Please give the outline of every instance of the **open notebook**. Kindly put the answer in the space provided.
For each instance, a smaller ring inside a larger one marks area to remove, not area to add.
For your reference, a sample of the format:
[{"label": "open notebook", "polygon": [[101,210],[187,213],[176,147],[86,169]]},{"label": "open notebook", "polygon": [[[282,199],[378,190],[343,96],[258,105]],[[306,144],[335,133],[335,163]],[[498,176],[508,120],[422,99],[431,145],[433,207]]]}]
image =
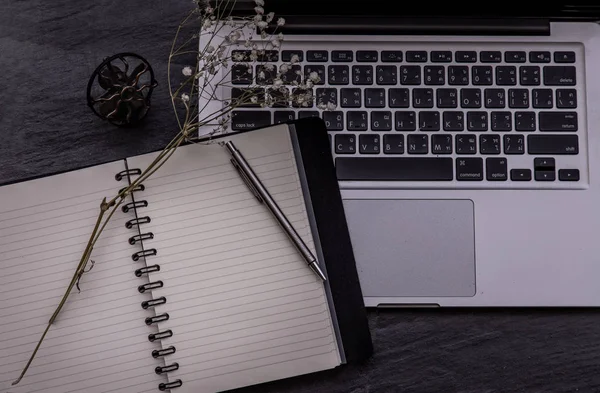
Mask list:
[{"label": "open notebook", "polygon": [[[26,362],[73,274],[96,218],[100,199],[110,196],[137,176],[136,168],[145,168],[158,152],[0,188],[0,355],[0,392],[82,392],[146,392],[160,390],[201,393],[221,391],[333,368],[345,362],[345,343],[336,314],[329,279],[324,285],[311,271],[265,207],[257,202],[232,166],[227,151],[218,145],[185,145],[128,200],[129,212],[118,210],[91,254],[95,267],[81,279],[81,293],[74,290],[23,380],[16,386],[10,386]],[[297,138],[285,125],[230,136],[309,247],[322,259],[336,244],[322,244],[316,223]],[[362,323],[351,328],[362,330],[362,347],[371,346],[366,325],[359,310],[352,318]],[[115,178],[117,173],[124,175],[119,183]],[[352,300],[362,295],[351,293]]]}]

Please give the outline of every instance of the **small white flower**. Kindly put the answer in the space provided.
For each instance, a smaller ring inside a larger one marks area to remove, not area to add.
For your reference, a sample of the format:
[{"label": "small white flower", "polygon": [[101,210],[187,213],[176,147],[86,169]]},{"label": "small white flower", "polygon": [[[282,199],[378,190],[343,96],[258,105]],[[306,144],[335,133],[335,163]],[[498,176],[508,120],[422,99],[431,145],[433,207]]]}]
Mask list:
[{"label": "small white flower", "polygon": [[275,67],[274,65],[269,63],[264,65],[264,69],[270,72],[274,71]]},{"label": "small white flower", "polygon": [[309,79],[309,80],[306,81],[306,87],[310,89],[310,87],[311,89],[314,85],[313,81]]},{"label": "small white flower", "polygon": [[282,64],[280,67],[280,72],[283,73],[287,73],[289,70],[289,66],[286,64]]},{"label": "small white flower", "polygon": [[211,53],[215,51],[215,50],[214,46],[210,45],[207,47],[206,48],[206,52],[210,54]]},{"label": "small white flower", "polygon": [[252,46],[252,50],[255,51],[259,50],[258,49],[258,46],[255,42]]},{"label": "small white flower", "polygon": [[208,6],[205,9],[205,13],[207,14],[211,14],[215,11],[214,10],[212,7]]},{"label": "small white flower", "polygon": [[256,50],[252,50],[250,56],[249,55],[250,61],[254,61],[253,62],[257,60],[258,58],[258,54]]},{"label": "small white flower", "polygon": [[284,26],[285,24],[285,19],[283,17],[279,17],[277,21],[277,26]]},{"label": "small white flower", "polygon": [[258,6],[264,6],[265,2],[264,4],[264,0],[255,0],[255,4]]},{"label": "small white flower", "polygon": [[267,14],[266,21],[270,23],[274,18],[275,14],[274,12],[271,12]]},{"label": "small white flower", "polygon": [[321,79],[317,72],[314,71],[309,74],[309,78],[313,83],[317,83],[320,82]]},{"label": "small white flower", "polygon": [[322,102],[318,104],[317,107],[317,108],[321,110],[325,110],[327,107],[328,106],[324,103]]},{"label": "small white flower", "polygon": [[281,41],[285,40],[284,39],[284,34],[280,32],[278,35],[278,39]]},{"label": "small white flower", "polygon": [[262,15],[260,14],[258,14],[253,17],[253,22],[257,24],[258,23],[261,21],[262,21]]},{"label": "small white flower", "polygon": [[264,29],[268,27],[268,23],[265,21],[261,21],[257,23],[257,25],[260,29]]},{"label": "small white flower", "polygon": [[233,54],[233,57],[234,61],[242,61],[244,60],[244,56],[243,53],[237,52]]},{"label": "small white flower", "polygon": [[282,87],[283,83],[284,82],[280,79],[278,78],[273,81],[273,87],[278,88]]},{"label": "small white flower", "polygon": [[187,66],[182,69],[182,73],[184,76],[188,76],[188,77],[192,75],[192,68],[188,66]]},{"label": "small white flower", "polygon": [[181,96],[182,101],[186,102],[190,102],[189,101],[190,98],[188,94],[184,93],[182,93]]},{"label": "small white flower", "polygon": [[263,40],[267,38],[268,36],[267,32],[263,30],[261,33],[261,37]]},{"label": "small white flower", "polygon": [[250,65],[247,69],[247,73],[250,74],[252,74],[253,70],[253,69]]},{"label": "small white flower", "polygon": [[331,111],[335,110],[337,106],[332,102],[328,102],[327,104],[327,108],[326,109],[330,111]]},{"label": "small white flower", "polygon": [[250,48],[252,46],[252,42],[248,39],[247,39],[244,44],[244,45],[246,48]]},{"label": "small white flower", "polygon": [[260,15],[264,14],[264,9],[262,8],[264,7],[258,6],[254,8],[254,12],[255,10],[256,14],[260,14]]},{"label": "small white flower", "polygon": [[257,75],[257,78],[262,80],[266,79],[266,76],[264,71],[260,71]]},{"label": "small white flower", "polygon": [[212,27],[212,21],[210,19],[206,19],[203,21],[202,28],[204,30],[210,29],[211,25]]},{"label": "small white flower", "polygon": [[275,48],[279,48],[281,45],[280,41],[278,39],[274,39],[271,41],[271,45]]},{"label": "small white flower", "polygon": [[253,96],[250,98],[250,102],[254,104],[256,104],[258,102],[258,98],[257,96]]},{"label": "small white flower", "polygon": [[291,63],[294,64],[299,62],[299,56],[297,54],[293,54],[290,60]]}]

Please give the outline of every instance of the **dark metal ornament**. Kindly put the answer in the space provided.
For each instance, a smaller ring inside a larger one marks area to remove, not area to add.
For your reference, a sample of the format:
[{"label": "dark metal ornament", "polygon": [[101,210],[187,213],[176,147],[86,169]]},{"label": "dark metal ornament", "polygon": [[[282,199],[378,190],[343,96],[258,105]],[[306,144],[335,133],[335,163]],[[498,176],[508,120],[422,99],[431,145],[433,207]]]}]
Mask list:
[{"label": "dark metal ornament", "polygon": [[96,69],[90,78],[87,88],[87,101],[94,114],[116,126],[133,126],[139,123],[149,112],[152,92],[158,84],[151,66],[144,58],[134,53],[120,53],[104,59]]}]

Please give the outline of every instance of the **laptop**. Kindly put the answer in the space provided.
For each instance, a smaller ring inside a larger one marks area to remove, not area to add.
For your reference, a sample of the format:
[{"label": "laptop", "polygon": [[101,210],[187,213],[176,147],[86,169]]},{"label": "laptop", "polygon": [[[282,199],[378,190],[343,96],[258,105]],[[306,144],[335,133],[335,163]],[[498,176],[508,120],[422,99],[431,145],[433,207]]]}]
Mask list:
[{"label": "laptop", "polygon": [[[487,8],[461,3],[446,4],[423,2],[399,6],[380,0],[366,2],[266,0],[265,9],[285,18],[284,43],[274,65],[298,55],[303,76],[315,72],[321,77],[314,87],[316,99],[334,102],[336,110],[320,110],[317,102],[303,108],[240,108],[234,112],[231,126],[234,132],[309,116],[321,117],[328,129],[365,303],[369,307],[493,307],[600,306],[600,70],[600,6],[582,6],[558,3],[531,6],[502,4]],[[252,12],[254,1],[238,1],[238,10]],[[225,96],[236,94],[228,87]]]}]

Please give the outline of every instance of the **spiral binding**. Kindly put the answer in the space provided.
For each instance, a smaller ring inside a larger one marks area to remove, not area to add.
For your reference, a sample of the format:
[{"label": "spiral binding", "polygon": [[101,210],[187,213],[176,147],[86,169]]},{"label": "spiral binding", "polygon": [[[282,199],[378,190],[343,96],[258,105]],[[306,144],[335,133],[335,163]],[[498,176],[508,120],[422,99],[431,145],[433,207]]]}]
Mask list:
[{"label": "spiral binding", "polygon": [[[135,192],[144,191],[145,187],[141,184],[131,189],[132,202],[122,205],[122,211],[127,214],[131,211],[135,213],[135,217],[129,220],[125,224],[125,228],[130,229],[137,228],[137,234],[132,236],[128,239],[129,244],[135,245],[139,242],[142,246],[142,250],[133,253],[131,257],[133,261],[143,261],[147,262],[147,259],[157,255],[157,250],[154,248],[145,249],[143,245],[145,240],[150,240],[154,238],[153,232],[142,232],[143,225],[151,222],[151,218],[147,216],[138,217],[138,210],[149,206],[146,200],[135,201]],[[160,266],[156,264],[144,266],[135,270],[135,276],[139,277],[160,271]],[[166,297],[162,296],[155,298],[141,302],[141,308],[146,309],[167,303]],[[151,342],[168,338],[173,336],[173,331],[169,329],[155,333],[149,334],[147,339]],[[152,358],[163,358],[173,354],[177,351],[174,345],[169,347],[151,352]],[[162,313],[154,316],[145,318],[145,324],[149,326],[158,323],[169,320],[169,313]],[[163,287],[164,283],[158,279],[158,281],[150,282],[137,286],[140,293]],[[129,180],[129,176],[136,175],[141,175],[142,171],[139,169],[128,169],[115,175],[115,179],[118,181],[125,179]],[[155,368],[155,374],[165,374],[179,369],[179,364],[175,362],[169,365]],[[160,383],[157,388],[161,391],[173,389],[182,386],[182,381],[179,379],[168,383]],[[123,191],[128,187],[124,187],[119,192]]]}]

